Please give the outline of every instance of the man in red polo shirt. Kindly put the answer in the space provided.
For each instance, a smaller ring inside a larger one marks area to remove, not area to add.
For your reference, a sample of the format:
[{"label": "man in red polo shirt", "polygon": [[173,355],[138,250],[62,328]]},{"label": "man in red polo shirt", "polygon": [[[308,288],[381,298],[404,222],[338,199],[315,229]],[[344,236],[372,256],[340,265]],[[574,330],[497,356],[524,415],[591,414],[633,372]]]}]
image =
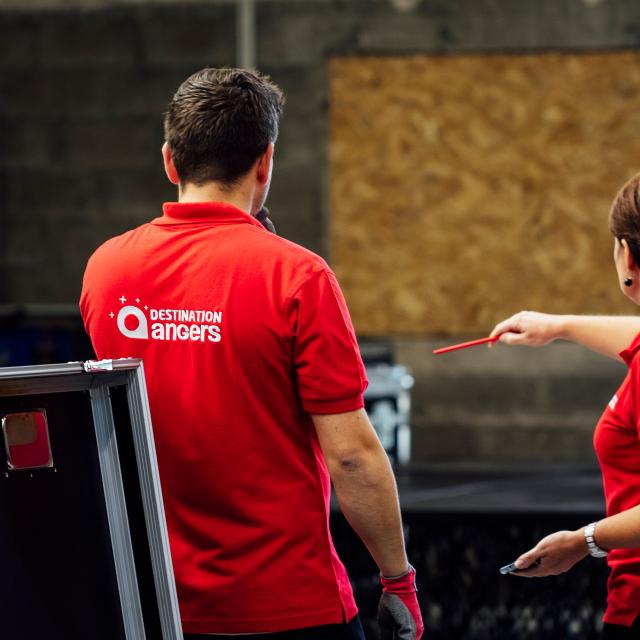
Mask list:
[{"label": "man in red polo shirt", "polygon": [[320,257],[267,231],[259,220],[268,191],[283,97],[276,85],[257,73],[234,69],[204,69],[185,81],[174,96],[165,119],[164,163],[168,178],[179,187],[179,202],[164,205],[164,215],[105,243],[89,260],[83,284],[81,312],[99,358],[141,357],[144,361],[170,540],[184,630],[188,634],[226,635],[295,640],[364,638],[348,577],[335,551],[329,530],[329,501],[331,480],[345,516],[365,543],[380,569],[384,589],[378,611],[383,638],[420,639],[423,627],[415,591],[415,572],[406,560],[395,482],[387,458],[362,407],[367,380],[346,306],[334,274]]}]

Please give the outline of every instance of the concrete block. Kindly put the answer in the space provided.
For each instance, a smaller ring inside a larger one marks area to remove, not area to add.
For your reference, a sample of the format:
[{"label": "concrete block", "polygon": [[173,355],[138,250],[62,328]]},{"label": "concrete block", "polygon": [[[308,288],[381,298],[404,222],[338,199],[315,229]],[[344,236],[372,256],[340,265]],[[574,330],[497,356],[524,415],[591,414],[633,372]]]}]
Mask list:
[{"label": "concrete block", "polygon": [[46,123],[38,119],[12,118],[0,118],[0,138],[2,142],[0,146],[0,169],[35,168],[45,168],[51,163],[54,157],[52,128]]},{"label": "concrete block", "polygon": [[633,25],[638,25],[640,6],[629,0],[604,3],[594,6],[571,0],[524,0],[517,2],[506,0],[454,0],[447,2],[425,0],[414,11],[403,13],[396,11],[388,3],[378,3],[362,21],[358,32],[357,45],[360,52],[373,53],[469,51],[490,50],[541,50],[560,47],[581,48],[628,46],[638,43]]},{"label": "concrete block", "polygon": [[[66,226],[62,227],[48,226],[39,230],[41,241],[38,245],[38,250],[33,250],[33,240],[28,246],[32,247],[32,254],[30,262],[23,261],[23,253],[18,249],[21,238],[16,237],[13,250],[9,256],[8,261],[12,274],[8,294],[11,301],[18,304],[77,303],[81,287],[82,277],[87,259],[97,245],[87,228]],[[61,252],[53,248],[62,246],[73,248],[70,250]],[[44,279],[41,275],[43,271],[50,271],[50,277]]]},{"label": "concrete block", "polygon": [[167,108],[172,97],[179,86],[197,68],[186,66],[175,66],[170,68],[157,68],[139,67],[118,71],[107,71],[102,74],[101,81],[101,96],[100,103],[103,113],[114,117],[133,116],[149,116],[155,124],[162,127],[163,115]]},{"label": "concrete block", "polygon": [[322,253],[322,233],[319,185],[312,171],[298,170],[284,171],[276,168],[274,174],[270,195],[267,204],[270,210],[279,235],[299,244],[317,253]]},{"label": "concrete block", "polygon": [[[29,110],[43,118],[56,118],[99,117],[104,111],[104,96],[103,73],[98,70],[87,73],[84,69],[58,69],[38,72],[39,77],[30,81],[42,83],[43,91],[42,98],[38,104],[30,106]],[[31,71],[31,76],[36,75]]]},{"label": "concrete block", "polygon": [[138,26],[131,16],[131,11],[119,9],[108,9],[100,11],[89,12],[77,11],[67,11],[42,14],[42,63],[45,69],[59,68],[86,69],[90,70],[102,67],[127,67],[135,64],[137,55]]},{"label": "concrete block", "polygon": [[162,126],[162,116],[173,94],[181,83],[195,68],[150,69],[138,67],[124,69],[113,68],[93,69],[89,72],[80,68],[71,68],[44,70],[33,68],[23,71],[8,70],[0,73],[0,117],[7,116],[14,118],[27,116],[47,120],[65,118],[71,119],[134,116],[152,116],[158,126]]},{"label": "concrete block", "polygon": [[567,377],[555,375],[520,378],[503,376],[489,369],[484,376],[447,376],[440,379],[418,377],[414,391],[414,414],[428,421],[435,418],[439,421],[445,420],[460,423],[479,420],[480,416],[494,416],[496,421],[508,423],[518,416],[527,416],[534,421],[544,418],[562,416],[564,420],[577,413],[581,415],[587,412],[596,420],[618,386],[617,381],[599,376],[578,375]]},{"label": "concrete block", "polygon": [[535,15],[536,21],[536,31],[535,35],[537,46],[555,48],[562,47],[587,49],[632,46],[638,44],[638,34],[634,31],[640,20],[640,6],[632,0],[620,0],[590,5],[585,2],[556,2],[552,0],[544,0]]},{"label": "concrete block", "polygon": [[278,3],[258,5],[257,18],[257,31],[259,35],[257,51],[258,66],[286,67],[292,65],[297,66],[314,63],[322,54],[323,42],[315,37],[315,26],[319,21],[319,16],[307,6]]},{"label": "concrete block", "polygon": [[396,53],[437,50],[439,43],[439,32],[441,28],[423,11],[415,11],[407,13],[399,13],[394,11],[390,7],[378,4],[360,26],[357,36],[357,46],[359,51],[363,53]]},{"label": "concrete block", "polygon": [[322,145],[318,145],[313,125],[296,119],[288,118],[283,123],[278,140],[276,144],[275,168],[282,171],[299,170],[317,172],[324,159]]},{"label": "concrete block", "polygon": [[24,70],[5,69],[0,74],[0,116],[17,117],[27,115],[41,115],[46,112],[47,98],[47,79],[41,70],[30,69]]},{"label": "concrete block", "polygon": [[[8,186],[5,201],[5,216],[19,223],[15,225],[21,228],[29,223],[59,225],[65,223],[78,222],[87,223],[83,213],[98,201],[96,175],[90,172],[74,171],[58,166],[54,171],[50,168],[34,169],[24,169],[12,171],[8,174]],[[43,272],[42,277],[46,278],[48,274]],[[55,249],[59,250],[60,244]]]},{"label": "concrete block", "polygon": [[464,407],[466,412],[474,413],[483,412],[487,413],[508,412],[513,413],[524,407],[529,411],[540,411],[539,384],[538,379],[534,378],[513,379],[491,371],[491,375],[477,376],[444,376],[440,378],[417,378],[414,395],[415,399],[414,404],[417,413],[422,409],[428,414],[437,409],[445,413],[449,409],[453,410]]},{"label": "concrete block", "polygon": [[40,54],[40,40],[41,22],[36,15],[27,13],[1,12],[0,17],[0,64],[0,69],[26,69],[38,62]]},{"label": "concrete block", "polygon": [[358,36],[362,23],[366,22],[376,3],[366,0],[306,0],[302,2],[287,0],[272,0],[257,4],[258,45],[257,49],[258,67],[263,68],[283,69],[303,65],[315,65],[324,62],[329,55],[355,53],[358,49]]},{"label": "concrete block", "polygon": [[314,37],[321,45],[321,56],[326,59],[332,55],[339,55],[346,52],[352,52],[357,50],[359,25],[365,20],[371,9],[371,5],[368,1],[352,2],[341,0],[336,0],[323,3],[323,6],[314,8],[319,18],[314,21]]},{"label": "concrete block", "polygon": [[230,5],[194,5],[182,6],[178,4],[170,7],[141,8],[137,13],[137,20],[141,30],[140,42],[141,54],[146,65],[167,68],[189,65],[194,71],[206,66],[231,66],[235,64],[235,8]]},{"label": "concrete block", "polygon": [[591,371],[588,376],[577,370],[575,375],[562,377],[563,378],[551,376],[544,381],[547,388],[548,402],[549,407],[560,414],[571,411],[572,408],[580,407],[591,410],[598,418],[624,379],[625,373],[621,371],[619,375],[613,376],[600,376],[597,371]]},{"label": "concrete block", "polygon": [[150,118],[131,117],[124,119],[92,119],[68,123],[61,134],[64,139],[63,152],[60,159],[71,167],[76,167],[84,169],[126,168],[152,167],[157,161],[158,151],[162,145],[163,137],[162,129],[159,122],[153,123]]},{"label": "concrete block", "polygon": [[558,424],[553,426],[524,430],[515,428],[510,430],[485,428],[481,430],[473,427],[462,428],[436,427],[428,429],[414,429],[412,433],[413,451],[412,460],[417,463],[468,462],[493,464],[554,463],[569,463],[585,465],[596,465],[597,460],[593,449],[591,435],[580,429],[570,429]]},{"label": "concrete block", "polygon": [[261,65],[260,70],[270,76],[277,85],[283,90],[286,100],[284,115],[285,120],[299,119],[301,124],[307,126],[311,123],[324,120],[328,96],[328,87],[324,67],[319,63],[314,65],[294,66],[284,67]]}]

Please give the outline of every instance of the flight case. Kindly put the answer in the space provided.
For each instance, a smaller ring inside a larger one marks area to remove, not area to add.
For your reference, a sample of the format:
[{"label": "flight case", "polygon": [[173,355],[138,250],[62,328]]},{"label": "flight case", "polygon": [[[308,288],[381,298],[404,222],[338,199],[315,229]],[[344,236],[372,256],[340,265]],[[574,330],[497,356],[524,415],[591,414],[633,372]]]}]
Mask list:
[{"label": "flight case", "polygon": [[0,416],[3,444],[0,451],[0,635],[8,640],[121,640],[182,640],[182,635],[142,363],[138,360],[121,360],[0,368]]}]

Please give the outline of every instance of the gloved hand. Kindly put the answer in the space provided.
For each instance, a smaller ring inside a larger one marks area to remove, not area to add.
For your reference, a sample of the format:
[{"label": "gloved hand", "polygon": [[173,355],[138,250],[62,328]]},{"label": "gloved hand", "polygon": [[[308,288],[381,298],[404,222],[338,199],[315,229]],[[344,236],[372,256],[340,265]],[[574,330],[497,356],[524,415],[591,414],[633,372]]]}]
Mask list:
[{"label": "gloved hand", "polygon": [[269,217],[270,214],[268,209],[263,206],[261,210],[255,216],[258,221],[269,231],[273,233],[277,233],[275,227],[273,223]]},{"label": "gloved hand", "polygon": [[380,630],[380,640],[420,640],[423,634],[424,627],[417,597],[417,591],[415,583],[415,570],[410,564],[408,573],[394,578],[386,578],[381,575],[381,583],[383,587],[383,591],[378,608],[378,622]]}]

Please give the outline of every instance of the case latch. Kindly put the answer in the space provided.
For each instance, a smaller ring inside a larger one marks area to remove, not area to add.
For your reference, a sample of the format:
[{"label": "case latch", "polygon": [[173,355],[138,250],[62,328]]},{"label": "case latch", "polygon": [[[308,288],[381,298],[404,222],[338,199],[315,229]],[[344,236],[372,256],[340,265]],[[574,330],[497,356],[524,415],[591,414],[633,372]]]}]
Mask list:
[{"label": "case latch", "polygon": [[95,373],[100,372],[113,371],[113,359],[103,359],[105,360],[94,361],[90,360],[83,362],[83,368],[86,373]]}]

